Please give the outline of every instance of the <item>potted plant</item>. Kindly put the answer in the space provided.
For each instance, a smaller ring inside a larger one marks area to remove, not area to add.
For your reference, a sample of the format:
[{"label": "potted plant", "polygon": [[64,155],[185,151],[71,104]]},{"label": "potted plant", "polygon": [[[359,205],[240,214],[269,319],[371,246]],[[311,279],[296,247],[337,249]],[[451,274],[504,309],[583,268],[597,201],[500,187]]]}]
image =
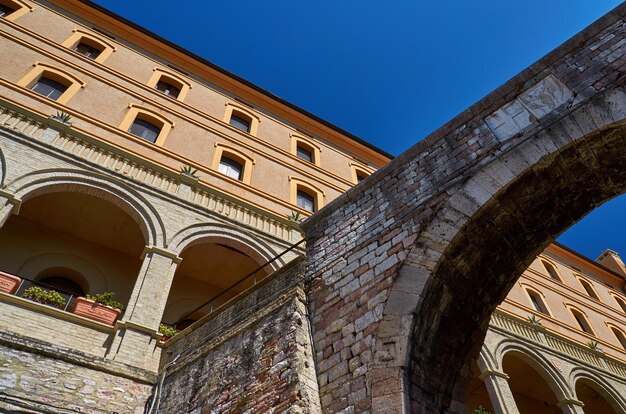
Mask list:
[{"label": "potted plant", "polygon": [[56,115],[52,115],[51,118],[66,125],[71,126],[72,124],[71,120],[72,116],[62,111],[57,111]]},{"label": "potted plant", "polygon": [[0,271],[0,292],[3,292],[11,294],[15,293],[21,281],[19,277]]},{"label": "potted plant", "polygon": [[195,180],[197,180],[199,177],[196,175],[198,171],[197,169],[187,165],[180,166],[180,170],[181,174],[185,175]]},{"label": "potted plant", "polygon": [[159,327],[159,332],[161,335],[161,341],[165,342],[177,334],[179,332],[174,328],[169,326],[162,323],[161,323]]},{"label": "potted plant", "polygon": [[72,311],[74,314],[92,319],[106,324],[113,325],[121,314],[123,307],[123,305],[113,299],[114,293],[112,292],[105,292],[94,295],[86,295],[86,297],[78,297],[75,302]]},{"label": "potted plant", "polygon": [[31,286],[24,291],[22,297],[32,300],[36,302],[55,307],[63,310],[67,302],[67,301],[61,294],[54,290],[49,290],[42,288],[38,286]]}]

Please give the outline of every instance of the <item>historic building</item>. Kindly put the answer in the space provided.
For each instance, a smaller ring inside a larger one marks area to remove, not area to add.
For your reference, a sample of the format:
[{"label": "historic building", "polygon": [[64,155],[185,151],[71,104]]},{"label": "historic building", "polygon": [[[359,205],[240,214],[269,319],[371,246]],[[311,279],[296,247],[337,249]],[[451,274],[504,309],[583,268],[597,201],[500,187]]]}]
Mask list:
[{"label": "historic building", "polygon": [[[387,231],[403,218],[417,219],[426,209],[410,211],[389,192],[408,186],[411,194],[417,194],[436,180],[410,176],[416,171],[454,178],[456,169],[477,160],[484,142],[474,138],[448,162],[439,143],[424,153],[437,158],[436,169],[424,162],[414,169],[411,151],[388,164],[392,156],[86,0],[0,0],[0,235],[0,412],[51,413],[362,412],[401,412],[424,395],[407,362],[423,342],[406,342],[406,332],[415,332],[413,297],[421,295],[409,281],[420,280],[418,271],[399,272],[398,264],[435,259],[434,253],[404,254],[415,240],[415,226]],[[557,244],[550,244],[520,277],[490,320],[468,334],[450,324],[446,343],[479,350],[470,340],[485,340],[476,364],[465,365],[459,377],[466,378],[457,412],[481,405],[496,412],[626,413],[626,269],[616,253],[607,250],[595,263]],[[514,89],[537,119],[574,103],[570,89],[553,74],[541,78],[534,73]],[[622,33],[610,17],[587,35],[590,44],[605,29],[596,54],[615,63]],[[503,146],[532,124],[509,123],[510,107],[485,118]],[[477,305],[492,310],[497,294],[481,289],[465,292],[469,316]],[[515,279],[530,261],[523,259],[506,274]],[[100,294],[99,301],[124,307],[121,313],[88,300]],[[165,342],[162,335],[169,326],[182,332]],[[460,200],[459,211],[469,214],[474,201]],[[531,101],[548,95],[553,109]],[[427,403],[413,412],[435,412]],[[382,167],[381,173],[354,187]],[[475,249],[474,256],[494,249]]]}]

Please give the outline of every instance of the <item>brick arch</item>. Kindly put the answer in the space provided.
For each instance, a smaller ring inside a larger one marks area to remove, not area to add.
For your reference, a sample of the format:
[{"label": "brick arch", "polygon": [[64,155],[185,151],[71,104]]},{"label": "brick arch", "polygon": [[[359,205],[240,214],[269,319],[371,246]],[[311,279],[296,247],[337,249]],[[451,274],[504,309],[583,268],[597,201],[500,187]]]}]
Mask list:
[{"label": "brick arch", "polygon": [[117,181],[102,175],[83,171],[66,169],[52,169],[50,170],[41,170],[21,176],[7,184],[7,191],[13,194],[14,198],[22,203],[36,196],[52,192],[74,192],[87,194],[109,202],[126,212],[137,224],[141,230],[147,245],[162,247],[164,243],[165,231],[164,225],[155,208],[136,191]]},{"label": "brick arch", "polygon": [[576,385],[579,380],[585,380],[593,384],[593,388],[606,400],[617,413],[626,412],[626,397],[621,395],[620,393],[603,378],[589,371],[582,367],[575,367],[570,374],[570,381],[572,389],[575,394]]},{"label": "brick arch", "polygon": [[[181,230],[174,235],[168,244],[170,249],[180,255],[186,249],[196,244],[204,242],[218,242],[229,246],[239,250],[255,260],[261,265],[270,260],[275,256],[280,253],[268,243],[237,227],[219,223],[203,223],[190,226]],[[285,264],[281,257],[271,264],[272,271],[276,270]]]}]

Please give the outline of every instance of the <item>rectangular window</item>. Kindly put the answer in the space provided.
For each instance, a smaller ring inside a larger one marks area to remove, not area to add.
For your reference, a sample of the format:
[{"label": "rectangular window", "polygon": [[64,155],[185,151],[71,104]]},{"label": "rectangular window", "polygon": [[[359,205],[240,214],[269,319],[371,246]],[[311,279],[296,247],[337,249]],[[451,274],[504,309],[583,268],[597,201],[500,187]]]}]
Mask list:
[{"label": "rectangular window", "polygon": [[243,169],[241,164],[227,157],[222,157],[219,164],[218,171],[234,179],[241,180]]},{"label": "rectangular window", "polygon": [[234,114],[232,114],[230,120],[230,125],[242,131],[249,133],[250,131],[250,125],[251,125],[250,121]]},{"label": "rectangular window", "polygon": [[313,162],[313,153],[310,151],[298,145],[297,148],[297,156],[302,159],[309,162]]},{"label": "rectangular window", "polygon": [[67,88],[66,86],[49,78],[41,77],[31,88],[31,90],[51,99],[56,100],[64,93]]},{"label": "rectangular window", "polygon": [[80,54],[92,60],[94,60],[100,55],[101,51],[87,44],[81,42],[76,45],[77,46],[73,49]]},{"label": "rectangular window", "polygon": [[315,202],[314,197],[304,191],[298,190],[297,193],[297,203],[298,207],[311,212],[314,212],[315,206]]},{"label": "rectangular window", "polygon": [[178,97],[180,93],[180,89],[174,86],[167,82],[161,80],[156,84],[156,89],[164,94],[169,96],[175,99],[178,98]]},{"label": "rectangular window", "polygon": [[161,128],[149,122],[140,119],[136,119],[131,126],[128,132],[139,137],[151,142],[155,142],[157,138],[161,131]]}]

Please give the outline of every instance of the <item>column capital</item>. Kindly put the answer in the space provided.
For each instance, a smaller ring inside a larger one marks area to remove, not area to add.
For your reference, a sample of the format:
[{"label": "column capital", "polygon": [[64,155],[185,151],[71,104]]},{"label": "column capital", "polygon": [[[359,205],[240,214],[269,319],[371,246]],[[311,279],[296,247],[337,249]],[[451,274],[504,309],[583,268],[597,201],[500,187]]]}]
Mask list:
[{"label": "column capital", "polygon": [[485,370],[487,371],[481,373],[479,377],[483,381],[486,377],[493,376],[499,377],[507,380],[510,378],[509,375],[503,372],[498,371],[494,370]]},{"label": "column capital", "polygon": [[557,403],[558,408],[562,408],[565,406],[572,405],[582,407],[585,405],[582,401],[574,399],[575,398],[566,398],[561,400]]},{"label": "column capital", "polygon": [[141,255],[141,259],[145,259],[146,255],[150,253],[157,254],[171,259],[174,263],[179,264],[182,260],[182,258],[178,256],[175,252],[155,246],[146,246],[143,251]]}]

